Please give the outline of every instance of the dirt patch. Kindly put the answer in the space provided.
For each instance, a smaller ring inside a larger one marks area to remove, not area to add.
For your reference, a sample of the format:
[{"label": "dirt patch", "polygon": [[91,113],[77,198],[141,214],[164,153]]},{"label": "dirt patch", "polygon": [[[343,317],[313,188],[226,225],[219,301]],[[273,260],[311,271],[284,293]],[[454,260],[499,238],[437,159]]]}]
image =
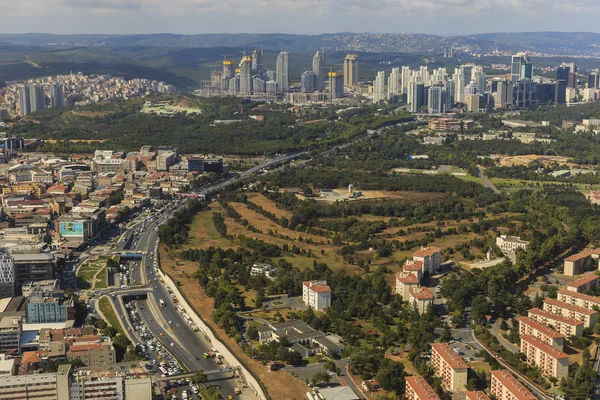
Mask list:
[{"label": "dirt patch", "polygon": [[275,204],[275,203],[265,197],[261,194],[257,193],[252,193],[248,195],[248,199],[252,202],[263,208],[265,210],[275,215],[279,218],[284,217],[290,220],[293,214],[291,211],[279,209]]},{"label": "dirt patch", "polygon": [[494,157],[497,157],[499,161],[501,166],[526,166],[530,164],[535,161],[541,162],[545,165],[549,165],[555,163],[561,165],[565,164],[571,167],[580,166],[577,164],[573,163],[571,158],[565,157],[548,155],[544,156],[531,154],[533,155],[510,156],[498,155],[494,155]]},{"label": "dirt patch", "polygon": [[[355,187],[354,192],[361,192],[360,196],[354,197],[349,193],[347,189],[336,189],[329,191],[323,191],[317,194],[314,198],[317,201],[335,202],[336,201],[354,201],[365,200],[388,199],[403,199],[413,203],[430,202],[434,202],[444,198],[445,193],[429,192],[403,191],[394,191],[372,190],[361,191]],[[304,196],[298,194],[296,195],[299,199],[304,200]]]},{"label": "dirt patch", "polygon": [[196,312],[214,331],[221,341],[225,343],[265,386],[269,395],[273,399],[286,399],[301,400],[305,398],[304,394],[308,389],[304,383],[292,377],[284,371],[268,372],[266,366],[247,356],[235,340],[229,337],[212,319],[211,315],[214,310],[214,301],[206,295],[204,290],[192,276],[197,267],[197,263],[189,262],[182,262],[180,266],[175,266],[175,257],[170,255],[165,246],[161,244],[160,253],[161,268],[173,279],[180,281],[182,285],[180,289]]}]

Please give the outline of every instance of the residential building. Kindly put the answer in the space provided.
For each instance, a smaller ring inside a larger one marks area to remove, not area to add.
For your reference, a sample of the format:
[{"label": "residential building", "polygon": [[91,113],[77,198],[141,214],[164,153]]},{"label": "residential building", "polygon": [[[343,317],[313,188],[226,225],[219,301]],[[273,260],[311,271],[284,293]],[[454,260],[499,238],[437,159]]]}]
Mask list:
[{"label": "residential building", "polygon": [[533,336],[554,347],[562,351],[564,347],[565,336],[562,334],[531,318],[522,316],[518,316],[517,319],[519,323],[519,333],[521,336],[526,335]]},{"label": "residential building", "polygon": [[584,294],[571,291],[567,289],[563,289],[558,291],[557,296],[557,300],[584,308],[589,310],[593,310],[595,306],[596,307],[600,308],[600,298]]},{"label": "residential building", "polygon": [[435,371],[435,375],[442,379],[442,383],[446,389],[453,392],[466,390],[465,389],[467,382],[468,366],[462,358],[446,343],[432,343],[431,363]]},{"label": "residential building", "polygon": [[321,92],[324,91],[325,85],[325,79],[326,75],[325,66],[325,55],[324,51],[317,51],[313,57],[312,66],[312,71],[314,74],[315,82],[313,86],[314,90],[317,90]]},{"label": "residential building", "polygon": [[581,337],[583,333],[584,325],[582,321],[564,317],[560,315],[550,313],[550,312],[535,308],[528,310],[528,317],[548,326],[566,336],[574,336]]},{"label": "residential building", "polygon": [[253,85],[252,72],[252,57],[244,55],[241,60],[239,66],[240,71],[239,75],[240,79],[240,88],[239,92],[243,95],[248,95],[253,92],[252,83]]},{"label": "residential building", "polygon": [[546,298],[544,301],[543,310],[555,314],[560,315],[566,318],[578,320],[584,322],[584,328],[594,328],[596,321],[597,311],[588,309],[550,298]]},{"label": "residential building", "polygon": [[116,361],[116,353],[113,344],[109,342],[105,342],[103,343],[90,343],[74,344],[69,346],[69,350],[66,352],[67,359],[78,359],[82,361],[84,365],[88,366],[105,365],[114,364]]},{"label": "residential building", "polygon": [[57,373],[49,373],[9,376],[3,376],[0,380],[0,400],[27,399],[52,400],[71,400],[69,387],[70,381],[70,365],[60,365]]},{"label": "residential building", "polygon": [[537,398],[507,370],[496,370],[491,372],[491,384],[490,393],[498,400],[537,400]]},{"label": "residential building", "polygon": [[445,101],[444,97],[445,93],[442,86],[433,86],[428,88],[428,110],[429,114],[440,114],[445,113],[446,109],[445,108]]},{"label": "residential building", "polygon": [[289,53],[282,50],[277,57],[276,64],[276,77],[277,87],[279,91],[284,92],[289,92],[289,65],[288,67],[289,59]]},{"label": "residential building", "polygon": [[528,241],[521,240],[521,237],[513,236],[502,235],[496,238],[496,245],[504,252],[514,252],[519,248],[526,251],[529,243]]},{"label": "residential building", "polygon": [[587,267],[589,267],[592,261],[591,252],[587,251],[584,251],[579,253],[572,255],[564,259],[564,275],[570,276],[574,276],[579,275],[583,273]]},{"label": "residential building", "polygon": [[22,331],[22,322],[21,318],[12,316],[8,316],[0,318],[0,354],[6,354],[17,355],[20,350],[20,342]]},{"label": "residential building", "polygon": [[64,106],[63,88],[61,84],[57,82],[51,84],[49,90],[50,93],[51,107],[60,107]]},{"label": "residential building", "polygon": [[329,91],[331,100],[336,99],[340,99],[344,97],[344,75],[340,72],[328,72],[329,84]]},{"label": "residential building", "polygon": [[306,71],[302,73],[301,78],[301,93],[313,93],[316,77],[315,73],[312,71]]},{"label": "residential building", "polygon": [[30,99],[30,103],[31,113],[43,110],[45,107],[45,99],[44,90],[43,86],[33,84],[29,86]]},{"label": "residential building", "polygon": [[393,68],[388,79],[388,86],[387,90],[388,94],[388,102],[395,102],[402,92],[401,79],[401,73],[400,68]]},{"label": "residential building", "polygon": [[327,308],[331,306],[331,290],[326,281],[303,281],[303,301],[310,307],[314,308],[315,310],[322,311]]},{"label": "residential building", "polygon": [[374,81],[373,86],[373,103],[378,104],[384,102],[387,98],[385,88],[385,71],[379,71]]},{"label": "residential building", "polygon": [[405,379],[406,383],[405,396],[407,400],[439,400],[439,397],[426,380],[421,376],[407,376]]},{"label": "residential building", "polygon": [[410,288],[417,287],[419,286],[419,278],[415,275],[411,273],[397,272],[396,275],[396,293],[400,295],[404,301],[409,301],[409,292]]},{"label": "residential building", "polygon": [[431,275],[439,269],[441,264],[441,249],[434,247],[422,247],[421,250],[416,251],[413,255],[413,261],[417,262],[421,262],[423,267],[423,274],[427,273]]},{"label": "residential building", "polygon": [[409,108],[409,112],[414,113],[418,113],[422,106],[425,105],[425,101],[424,84],[421,82],[413,82],[409,82],[408,90],[407,101]]},{"label": "residential building", "polygon": [[569,291],[580,293],[586,292],[594,289],[597,287],[599,278],[596,274],[587,274],[567,284],[566,289]]},{"label": "residential building", "polygon": [[471,392],[466,392],[466,400],[490,400],[490,399],[485,392],[481,391],[469,391]]},{"label": "residential building", "polygon": [[0,298],[7,298],[15,296],[16,282],[16,274],[13,257],[9,253],[8,249],[4,248],[0,248]]},{"label": "residential building", "polygon": [[555,378],[559,381],[563,378],[568,376],[568,355],[541,340],[529,335],[521,335],[521,346],[520,351],[526,355],[527,361],[528,364],[539,367],[542,373]]},{"label": "residential building", "polygon": [[19,103],[19,116],[23,117],[31,113],[31,102],[29,88],[25,85],[19,87],[18,91]]},{"label": "residential building", "polygon": [[415,275],[419,280],[422,278],[423,272],[423,263],[422,261],[418,261],[407,259],[404,263],[402,267],[402,271],[406,274],[410,273],[411,274]]},{"label": "residential building", "polygon": [[347,54],[344,60],[343,66],[344,84],[345,87],[354,87],[358,85],[359,75],[359,62],[357,54]]},{"label": "residential building", "polygon": [[408,301],[410,305],[414,305],[419,314],[425,314],[433,304],[434,296],[429,288],[425,287],[417,286],[410,286],[408,289]]}]

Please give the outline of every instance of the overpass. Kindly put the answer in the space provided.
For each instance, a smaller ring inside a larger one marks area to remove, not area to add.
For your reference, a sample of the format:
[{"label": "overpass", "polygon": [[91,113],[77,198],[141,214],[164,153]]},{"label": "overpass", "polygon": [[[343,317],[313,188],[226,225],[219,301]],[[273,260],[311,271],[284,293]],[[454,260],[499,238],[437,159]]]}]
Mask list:
[{"label": "overpass", "polygon": [[[239,367],[225,367],[223,368],[203,371],[205,375],[209,376],[229,372],[234,372],[240,369]],[[162,381],[167,381],[180,379],[185,378],[192,378],[195,374],[195,372],[188,373],[175,375],[165,377],[161,377],[155,380]]]}]

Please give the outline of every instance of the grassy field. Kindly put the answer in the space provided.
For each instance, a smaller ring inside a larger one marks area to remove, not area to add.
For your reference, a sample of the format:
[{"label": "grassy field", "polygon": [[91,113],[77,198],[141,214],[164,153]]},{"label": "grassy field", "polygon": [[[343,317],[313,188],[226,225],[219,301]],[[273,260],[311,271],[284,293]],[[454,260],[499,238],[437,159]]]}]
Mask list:
[{"label": "grassy field", "polygon": [[99,301],[99,307],[102,313],[105,317],[110,325],[114,328],[118,330],[121,335],[125,336],[125,333],[118,317],[112,305],[107,297],[102,297]]},{"label": "grassy field", "polygon": [[493,184],[500,189],[529,189],[540,190],[544,188],[544,186],[550,185],[555,186],[570,186],[578,190],[583,191],[598,190],[600,189],[600,185],[594,185],[579,183],[573,183],[557,181],[531,181],[518,179],[498,178],[490,178]]},{"label": "grassy field", "polygon": [[106,288],[108,284],[108,272],[107,263],[109,259],[108,257],[99,257],[99,258],[86,261],[77,271],[76,278],[77,276],[78,287],[82,289],[99,289]]}]

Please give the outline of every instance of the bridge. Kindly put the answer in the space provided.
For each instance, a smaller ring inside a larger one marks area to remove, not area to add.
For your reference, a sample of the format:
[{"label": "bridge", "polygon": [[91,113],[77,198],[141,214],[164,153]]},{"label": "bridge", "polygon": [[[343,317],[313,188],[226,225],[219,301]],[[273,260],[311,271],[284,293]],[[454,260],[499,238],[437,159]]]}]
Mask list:
[{"label": "bridge", "polygon": [[[240,367],[225,367],[223,368],[203,371],[206,376],[208,377],[212,375],[229,372],[233,372],[240,369]],[[161,377],[156,380],[160,381],[167,381],[180,379],[185,378],[192,378],[195,374],[195,373],[197,371],[183,374],[174,375],[166,377]]]}]

